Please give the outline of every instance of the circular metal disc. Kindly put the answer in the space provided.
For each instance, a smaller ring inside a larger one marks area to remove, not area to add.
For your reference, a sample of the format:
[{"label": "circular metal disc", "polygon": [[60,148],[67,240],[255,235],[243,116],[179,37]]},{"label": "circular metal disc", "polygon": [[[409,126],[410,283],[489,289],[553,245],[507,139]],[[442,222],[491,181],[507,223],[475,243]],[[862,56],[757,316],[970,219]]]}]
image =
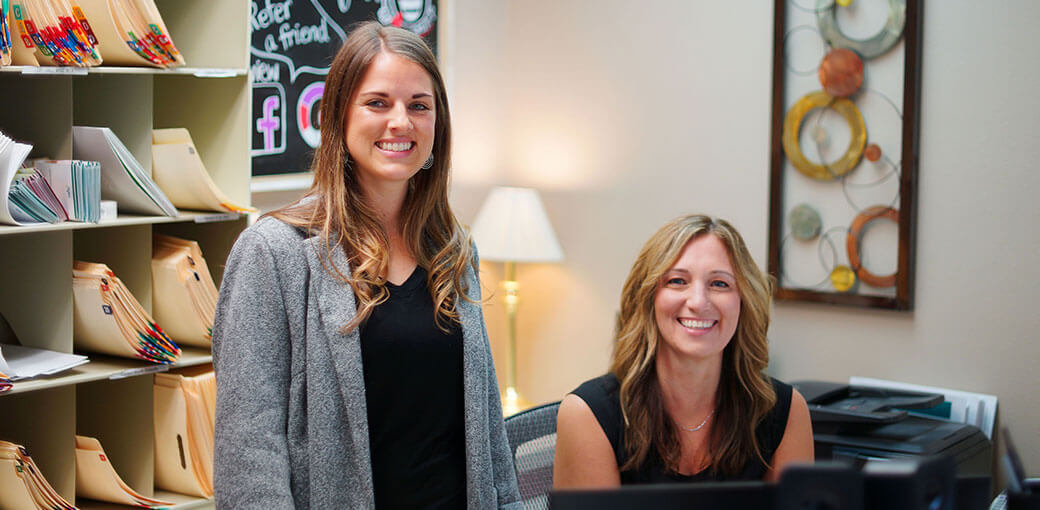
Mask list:
[{"label": "circular metal disc", "polygon": [[817,23],[823,37],[834,47],[853,50],[860,54],[864,60],[876,57],[886,52],[900,40],[906,21],[906,0],[888,0],[889,6],[889,15],[885,25],[877,34],[865,40],[852,39],[842,34],[836,20],[836,7],[832,0],[817,0]]},{"label": "circular metal disc", "polygon": [[858,91],[863,81],[863,62],[855,52],[844,48],[836,48],[827,53],[820,65],[818,75],[825,92],[837,97],[847,97]]},{"label": "circular metal disc", "polygon": [[830,275],[831,285],[837,290],[841,292],[846,292],[852,289],[856,281],[856,275],[850,267],[843,265],[837,265],[832,271]]},{"label": "circular metal disc", "polygon": [[864,157],[868,160],[872,162],[876,162],[881,158],[882,154],[880,147],[876,144],[868,144],[864,152]]},{"label": "circular metal disc", "polygon": [[873,206],[864,210],[854,218],[847,236],[846,245],[849,263],[856,268],[856,272],[860,280],[869,285],[879,288],[896,286],[896,274],[881,276],[872,273],[862,265],[859,253],[860,238],[865,225],[877,219],[888,219],[898,224],[899,220],[898,210],[885,206]]},{"label": "circular metal disc", "polygon": [[[866,131],[862,116],[855,104],[846,98],[836,98],[823,91],[811,92],[798,100],[785,117],[782,138],[782,144],[788,159],[797,170],[808,177],[819,180],[833,180],[851,171],[858,163],[866,143]],[[830,107],[843,116],[847,122],[850,130],[850,140],[846,153],[836,161],[826,166],[809,161],[802,152],[799,137],[801,124],[807,114],[812,110],[821,107]]]},{"label": "circular metal disc", "polygon": [[819,236],[822,228],[822,222],[821,217],[818,211],[807,204],[802,204],[795,206],[790,212],[788,218],[791,230],[791,235],[797,239],[805,241],[812,240]]}]

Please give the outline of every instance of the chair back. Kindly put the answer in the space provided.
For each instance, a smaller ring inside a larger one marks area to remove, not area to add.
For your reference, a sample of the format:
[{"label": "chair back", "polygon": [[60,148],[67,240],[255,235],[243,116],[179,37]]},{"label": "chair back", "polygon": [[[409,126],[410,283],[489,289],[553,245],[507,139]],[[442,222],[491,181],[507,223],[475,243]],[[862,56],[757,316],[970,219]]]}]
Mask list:
[{"label": "chair back", "polygon": [[560,401],[532,408],[504,418],[504,422],[515,465],[521,499],[525,509],[548,509],[548,495],[552,488],[553,465],[556,440],[556,418]]}]

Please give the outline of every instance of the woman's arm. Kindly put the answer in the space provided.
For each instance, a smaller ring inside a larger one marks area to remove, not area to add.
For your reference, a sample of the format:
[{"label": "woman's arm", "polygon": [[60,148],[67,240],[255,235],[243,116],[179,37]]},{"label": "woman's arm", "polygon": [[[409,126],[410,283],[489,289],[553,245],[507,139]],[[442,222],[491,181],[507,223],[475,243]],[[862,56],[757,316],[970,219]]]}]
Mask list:
[{"label": "woman's arm", "polygon": [[240,237],[229,256],[218,302],[213,334],[213,359],[217,381],[214,465],[214,485],[217,508],[290,508],[294,506],[290,486],[290,472],[286,432],[290,371],[289,334],[284,303],[275,261],[270,248],[260,232],[248,229]]},{"label": "woman's arm", "polygon": [[814,458],[814,447],[810,416],[807,404],[804,398],[797,390],[792,389],[791,405],[783,438],[773,457],[772,467],[766,475],[766,481],[777,481],[784,467],[791,463],[804,462],[812,462]]},{"label": "woman's arm", "polygon": [[555,489],[615,487],[620,486],[620,475],[612,446],[589,406],[577,395],[569,394],[562,400],[557,417],[557,440],[555,452],[553,479]]}]

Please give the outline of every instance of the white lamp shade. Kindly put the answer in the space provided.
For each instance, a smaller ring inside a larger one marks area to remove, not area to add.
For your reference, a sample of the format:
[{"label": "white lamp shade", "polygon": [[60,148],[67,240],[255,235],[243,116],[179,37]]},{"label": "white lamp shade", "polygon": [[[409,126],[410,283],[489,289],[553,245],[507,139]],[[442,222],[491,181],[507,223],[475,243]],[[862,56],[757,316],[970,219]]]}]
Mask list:
[{"label": "white lamp shade", "polygon": [[492,189],[473,223],[472,232],[481,259],[492,261],[531,262],[554,262],[563,260],[563,253],[538,194],[535,189],[512,187],[497,187]]}]

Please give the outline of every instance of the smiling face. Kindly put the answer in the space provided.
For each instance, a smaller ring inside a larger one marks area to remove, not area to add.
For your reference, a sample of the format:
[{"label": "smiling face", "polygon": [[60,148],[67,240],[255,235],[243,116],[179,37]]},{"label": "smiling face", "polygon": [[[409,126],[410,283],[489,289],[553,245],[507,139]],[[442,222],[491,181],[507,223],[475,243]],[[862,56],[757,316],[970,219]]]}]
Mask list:
[{"label": "smiling face", "polygon": [[654,296],[654,314],[662,339],[658,352],[659,361],[700,360],[716,360],[721,364],[723,351],[735,334],[740,314],[741,300],[734,271],[726,245],[713,234],[702,234],[689,241],[674,264],[661,278]]},{"label": "smiling face", "polygon": [[346,143],[361,187],[368,193],[379,190],[405,189],[408,179],[416,174],[432,152],[434,142],[436,116],[433,84],[429,74],[418,64],[401,56],[383,51],[376,56],[365,73],[348,108],[346,123]]}]

